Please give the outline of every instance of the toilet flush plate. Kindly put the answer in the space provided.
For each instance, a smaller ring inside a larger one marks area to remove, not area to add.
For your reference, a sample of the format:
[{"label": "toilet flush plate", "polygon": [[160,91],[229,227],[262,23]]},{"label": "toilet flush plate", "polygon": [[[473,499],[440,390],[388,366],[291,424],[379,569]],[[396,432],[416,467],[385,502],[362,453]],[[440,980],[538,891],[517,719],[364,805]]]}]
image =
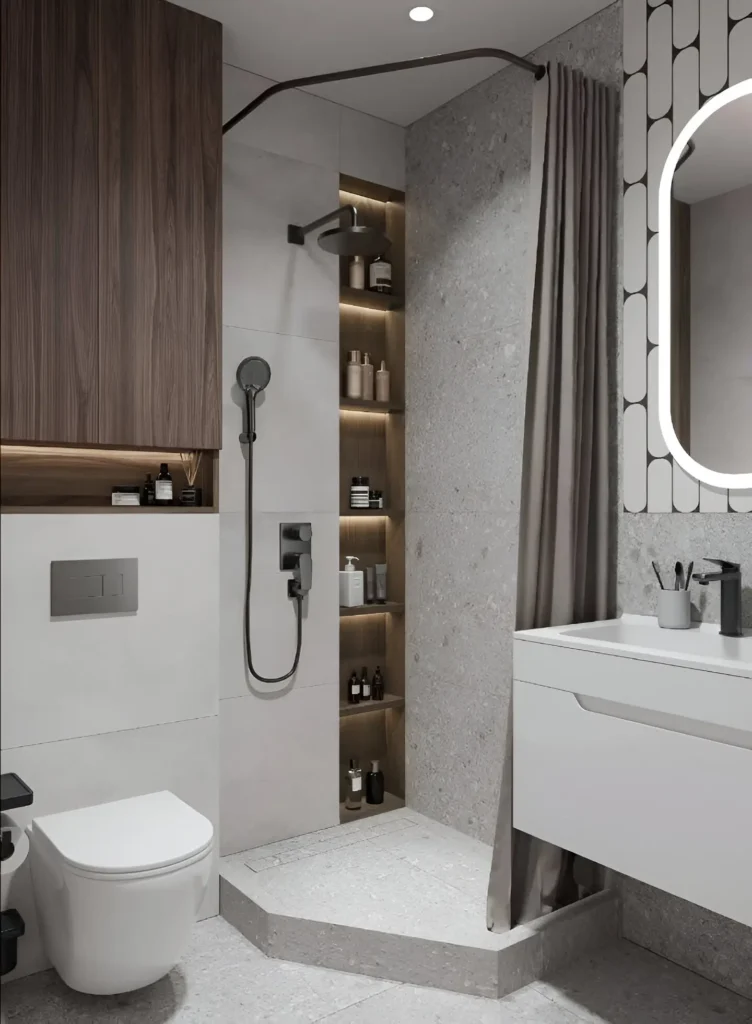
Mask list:
[{"label": "toilet flush plate", "polygon": [[91,615],[114,613],[135,613],[138,609],[138,558],[117,558],[111,559],[51,561],[51,617]]}]

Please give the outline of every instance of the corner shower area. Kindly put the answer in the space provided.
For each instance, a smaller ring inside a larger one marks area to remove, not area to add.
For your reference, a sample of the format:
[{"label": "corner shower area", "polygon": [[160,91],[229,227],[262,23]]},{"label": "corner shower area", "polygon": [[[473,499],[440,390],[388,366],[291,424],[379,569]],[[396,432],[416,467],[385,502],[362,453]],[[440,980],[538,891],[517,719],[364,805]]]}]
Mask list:
[{"label": "corner shower area", "polygon": [[[406,681],[405,421],[411,412],[406,405],[405,294],[405,194],[358,178],[340,176],[340,208],[355,207],[358,226],[388,238],[393,285],[389,294],[351,286],[348,257],[340,256],[340,570],[351,555],[360,570],[386,565],[386,592],[376,601],[366,588],[364,604],[340,608],[339,703],[339,770],[340,824],[224,857],[219,868],[221,914],[269,957],[397,981],[498,999],[565,965],[580,954],[617,940],[617,896],[603,892],[503,934],[487,930],[486,905],[493,854],[492,846],[406,806],[405,719],[411,713]],[[348,395],[347,370],[354,353],[389,372],[389,394]],[[385,791],[382,803],[348,801],[348,769],[354,762],[365,774],[375,760],[383,771]],[[378,668],[384,682],[384,698],[353,701],[347,685],[353,675],[371,679]],[[371,508],[352,508],[352,479],[367,478]]]}]

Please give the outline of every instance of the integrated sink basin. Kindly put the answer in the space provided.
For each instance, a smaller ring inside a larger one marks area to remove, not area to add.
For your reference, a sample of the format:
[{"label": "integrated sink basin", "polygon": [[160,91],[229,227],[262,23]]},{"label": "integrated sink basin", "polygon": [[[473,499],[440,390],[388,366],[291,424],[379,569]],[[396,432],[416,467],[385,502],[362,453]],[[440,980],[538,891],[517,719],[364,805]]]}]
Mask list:
[{"label": "integrated sink basin", "polygon": [[653,617],[626,615],[620,619],[515,632],[514,637],[514,824],[518,829],[752,926],[752,887],[748,880],[752,860],[752,634],[737,638],[722,637],[716,624],[699,624],[687,630],[662,630]]},{"label": "integrated sink basin", "polygon": [[581,641],[595,641],[594,645],[582,644],[583,649],[595,649],[596,645],[609,653],[646,660],[660,660],[666,663],[708,668],[752,678],[752,633],[741,638],[723,637],[716,624],[698,623],[686,630],[661,629],[654,618],[634,615],[626,615],[618,619],[573,626],[553,627],[549,630],[528,631],[536,634],[552,632],[560,634],[562,643],[577,643]]}]

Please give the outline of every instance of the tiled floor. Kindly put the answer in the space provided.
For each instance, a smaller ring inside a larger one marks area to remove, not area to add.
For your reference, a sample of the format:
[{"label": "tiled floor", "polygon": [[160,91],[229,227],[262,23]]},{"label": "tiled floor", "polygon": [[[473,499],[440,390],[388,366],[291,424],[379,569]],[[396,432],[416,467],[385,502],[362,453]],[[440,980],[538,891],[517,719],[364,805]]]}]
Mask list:
[{"label": "tiled floor", "polygon": [[52,971],[13,983],[3,988],[2,1017],[4,1024],[247,1024],[309,1024],[325,1020],[326,1024],[583,1024],[749,1024],[752,1020],[752,1003],[626,942],[500,1001],[390,983],[267,959],[220,917],[197,924],[188,954],[168,978],[134,995],[107,998],[82,996],[67,990]]},{"label": "tiled floor", "polygon": [[489,933],[486,928],[486,895],[492,855],[491,847],[405,808],[374,817],[288,840],[222,859],[222,871],[235,882],[240,868],[244,892],[271,913],[458,944],[466,944],[493,950],[506,946],[505,936]]}]

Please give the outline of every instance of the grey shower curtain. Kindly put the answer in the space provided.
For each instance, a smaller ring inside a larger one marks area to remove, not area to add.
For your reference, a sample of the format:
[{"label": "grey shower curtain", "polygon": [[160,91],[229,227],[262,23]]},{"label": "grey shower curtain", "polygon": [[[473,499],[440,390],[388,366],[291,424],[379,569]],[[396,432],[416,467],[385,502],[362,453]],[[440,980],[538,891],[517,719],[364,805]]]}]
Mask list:
[{"label": "grey shower curtain", "polygon": [[[551,64],[547,75],[535,85],[531,174],[533,246],[530,346],[525,424],[517,589],[517,628],[531,628],[609,617],[612,598],[612,495],[610,465],[609,378],[615,353],[613,322],[613,240],[616,214],[615,179],[617,160],[617,99],[613,90],[569,68]],[[501,932],[575,899],[578,891],[573,876],[573,856],[512,829],[511,728],[510,724],[488,898],[488,927]]]}]

